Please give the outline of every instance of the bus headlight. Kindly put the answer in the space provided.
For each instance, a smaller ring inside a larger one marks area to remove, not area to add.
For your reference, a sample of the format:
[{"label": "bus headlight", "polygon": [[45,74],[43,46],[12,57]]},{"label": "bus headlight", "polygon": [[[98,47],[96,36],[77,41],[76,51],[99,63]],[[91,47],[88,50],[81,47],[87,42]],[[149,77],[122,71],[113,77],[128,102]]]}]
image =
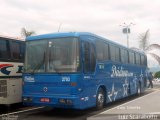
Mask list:
[{"label": "bus headlight", "polygon": [[32,102],[33,99],[30,97],[23,97],[23,102]]},{"label": "bus headlight", "polygon": [[33,99],[30,97],[28,99],[29,102],[32,102]]},{"label": "bus headlight", "polygon": [[73,103],[73,101],[69,99],[59,99],[59,103],[68,105],[72,105]]},{"label": "bus headlight", "polygon": [[66,103],[70,105],[73,104],[72,100],[68,99],[66,99]]},{"label": "bus headlight", "polygon": [[23,97],[23,101],[25,102],[29,100],[28,99],[27,97]]},{"label": "bus headlight", "polygon": [[65,99],[59,99],[59,103],[63,104],[67,103],[65,101]]}]

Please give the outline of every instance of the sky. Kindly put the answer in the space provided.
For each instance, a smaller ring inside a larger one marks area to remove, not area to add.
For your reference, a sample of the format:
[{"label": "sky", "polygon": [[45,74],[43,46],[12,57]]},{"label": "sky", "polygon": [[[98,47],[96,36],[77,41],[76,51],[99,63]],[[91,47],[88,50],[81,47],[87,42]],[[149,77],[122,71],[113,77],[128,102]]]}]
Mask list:
[{"label": "sky", "polygon": [[149,28],[150,32],[149,43],[152,44],[156,43],[160,44],[159,35],[160,37],[160,16],[159,12],[160,8],[160,0],[119,0],[121,1],[115,0],[1,0],[0,9],[0,35],[3,35],[13,37],[21,37],[21,28],[25,28],[29,31],[35,31],[37,35],[41,34],[58,32],[58,30],[61,32],[90,32],[106,38],[124,45],[126,46],[127,42],[126,34],[123,34],[122,31],[124,24],[128,25],[131,23],[135,24],[130,26],[131,33],[129,35],[129,47],[139,47],[139,36],[143,33],[145,33]]}]

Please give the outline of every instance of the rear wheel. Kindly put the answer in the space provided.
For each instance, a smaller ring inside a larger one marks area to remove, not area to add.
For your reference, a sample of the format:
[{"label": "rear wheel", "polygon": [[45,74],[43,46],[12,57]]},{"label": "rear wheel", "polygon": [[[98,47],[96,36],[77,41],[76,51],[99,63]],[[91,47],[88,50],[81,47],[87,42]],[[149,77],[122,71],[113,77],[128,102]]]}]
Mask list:
[{"label": "rear wheel", "polygon": [[105,93],[103,89],[101,88],[99,88],[97,93],[96,100],[96,109],[102,109],[104,107],[105,103],[105,94],[103,93]]}]

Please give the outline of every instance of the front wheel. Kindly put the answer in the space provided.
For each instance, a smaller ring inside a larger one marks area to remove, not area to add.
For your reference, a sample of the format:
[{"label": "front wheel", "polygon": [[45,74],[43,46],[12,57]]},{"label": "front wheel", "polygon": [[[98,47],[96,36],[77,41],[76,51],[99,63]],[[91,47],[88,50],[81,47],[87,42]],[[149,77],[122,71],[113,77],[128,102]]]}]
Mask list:
[{"label": "front wheel", "polygon": [[99,88],[97,93],[96,100],[96,109],[98,109],[98,110],[103,108],[105,104],[105,99],[104,90],[101,88]]}]

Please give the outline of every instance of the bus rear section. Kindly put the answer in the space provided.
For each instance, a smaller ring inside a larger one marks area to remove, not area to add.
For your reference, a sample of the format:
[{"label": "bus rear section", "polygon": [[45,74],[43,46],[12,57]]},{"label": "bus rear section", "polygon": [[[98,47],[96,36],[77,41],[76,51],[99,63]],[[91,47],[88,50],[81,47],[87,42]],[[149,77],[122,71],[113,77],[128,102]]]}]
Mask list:
[{"label": "bus rear section", "polygon": [[25,44],[24,46],[24,41],[19,40],[11,38],[5,37],[0,37],[0,104],[8,105],[16,103],[22,102],[22,72],[23,66],[24,50]]}]

